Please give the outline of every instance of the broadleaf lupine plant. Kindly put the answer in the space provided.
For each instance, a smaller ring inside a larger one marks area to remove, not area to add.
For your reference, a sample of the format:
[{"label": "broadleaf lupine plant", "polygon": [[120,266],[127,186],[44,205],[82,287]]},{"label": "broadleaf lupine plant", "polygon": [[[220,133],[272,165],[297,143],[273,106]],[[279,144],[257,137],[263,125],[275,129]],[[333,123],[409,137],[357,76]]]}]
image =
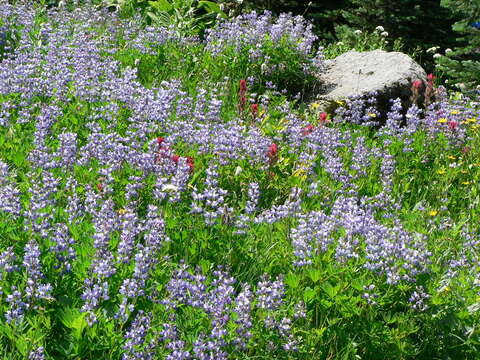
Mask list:
[{"label": "broadleaf lupine plant", "polygon": [[[480,104],[460,95],[450,98],[440,88],[434,89],[432,80],[429,106],[414,104],[404,113],[400,99],[393,99],[389,113],[378,113],[374,94],[345,100],[334,114],[318,113],[316,104],[304,109],[276,90],[292,82],[291,74],[279,71],[271,78],[268,58],[302,72],[321,71],[322,54],[313,52],[314,40],[310,26],[302,17],[250,13],[224,22],[209,32],[206,41],[180,38],[173,30],[155,26],[144,28],[105,10],[79,6],[73,12],[25,5],[1,4],[1,24],[18,31],[19,40],[0,62],[0,317],[0,352],[5,358],[56,359],[92,358],[149,359],[333,358],[345,353],[345,357],[386,358],[440,357],[473,358],[478,352],[479,241],[478,162]],[[175,62],[179,51],[200,56],[189,77],[167,77],[146,82],[150,73],[181,75]],[[249,54],[243,62],[261,75],[249,79],[249,70],[231,65],[227,76],[215,72],[226,58],[233,61],[232,49]],[[379,115],[385,115],[386,123],[378,124]],[[291,63],[293,53],[301,62]]]}]

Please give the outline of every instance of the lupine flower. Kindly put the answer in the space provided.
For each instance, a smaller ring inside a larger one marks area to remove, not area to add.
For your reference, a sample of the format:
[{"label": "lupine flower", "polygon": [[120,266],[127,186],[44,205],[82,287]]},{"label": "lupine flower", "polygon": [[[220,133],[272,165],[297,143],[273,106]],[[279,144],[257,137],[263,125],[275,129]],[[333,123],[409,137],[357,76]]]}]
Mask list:
[{"label": "lupine flower", "polygon": [[121,360],[148,360],[156,358],[154,349],[155,345],[153,341],[147,344],[146,339],[151,326],[151,314],[146,314],[142,311],[139,311],[129,330],[125,333],[124,338],[127,340],[123,346],[124,353]]},{"label": "lupine flower", "polygon": [[28,278],[27,279],[27,286],[25,290],[25,298],[33,304],[35,298],[40,299],[52,299],[50,293],[52,290],[51,284],[41,284],[40,282],[44,276],[41,270],[40,254],[41,255],[40,249],[36,241],[32,240],[26,244],[23,262]]},{"label": "lupine flower", "polygon": [[30,304],[23,301],[21,292],[17,288],[16,286],[11,286],[11,293],[7,296],[5,300],[9,305],[8,309],[5,313],[5,318],[7,323],[9,324],[13,323],[18,324],[23,320],[24,315],[26,311],[30,306]]},{"label": "lupine flower", "polygon": [[237,320],[235,321],[238,326],[236,330],[237,336],[233,342],[240,347],[245,349],[248,341],[252,336],[250,329],[251,329],[253,325],[251,313],[251,309],[253,300],[253,294],[251,291],[250,286],[244,285],[241,293],[237,296],[236,301],[236,305],[234,310],[237,314]]},{"label": "lupine flower", "polygon": [[28,356],[28,360],[44,360],[45,358],[44,349],[41,345],[33,350],[30,351]]},{"label": "lupine flower", "polygon": [[307,318],[307,310],[304,302],[303,301],[299,301],[301,302],[296,303],[294,309],[294,313],[293,318],[296,319],[302,318],[305,319]]},{"label": "lupine flower", "polygon": [[411,304],[412,309],[418,311],[422,312],[427,310],[428,309],[428,305],[426,302],[430,296],[427,294],[422,286],[416,286],[415,290],[412,294],[409,299],[409,301]]},{"label": "lupine flower", "polygon": [[62,268],[66,272],[71,272],[72,262],[76,257],[76,252],[73,246],[75,242],[71,236],[68,227],[64,224],[56,224],[54,232],[52,235],[51,240],[54,244],[49,249],[54,252],[58,262],[56,266],[58,268]]},{"label": "lupine flower", "polygon": [[257,209],[259,199],[260,195],[260,192],[258,183],[254,182],[253,182],[249,184],[248,193],[248,199],[245,208],[245,212],[248,214],[253,214]]},{"label": "lupine flower", "polygon": [[285,292],[283,280],[283,277],[279,277],[274,281],[270,281],[270,277],[268,274],[264,274],[261,281],[257,285],[256,296],[257,294],[257,302],[256,307],[267,310],[275,310],[279,308],[282,303]]},{"label": "lupine flower", "polygon": [[364,291],[365,291],[363,295],[362,294],[362,298],[366,300],[367,304],[374,306],[378,304],[376,300],[379,297],[378,294],[374,293],[375,287],[376,286],[372,284],[368,286],[363,286]]}]

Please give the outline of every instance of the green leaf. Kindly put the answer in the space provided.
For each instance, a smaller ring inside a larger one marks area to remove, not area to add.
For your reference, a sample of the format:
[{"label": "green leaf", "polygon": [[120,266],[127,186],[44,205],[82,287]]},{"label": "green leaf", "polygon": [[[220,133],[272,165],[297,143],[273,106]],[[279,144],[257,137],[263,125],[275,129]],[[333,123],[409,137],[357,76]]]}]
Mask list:
[{"label": "green leaf", "polygon": [[155,1],[149,1],[149,5],[155,9],[159,11],[170,13],[173,9],[173,6],[166,0],[157,0]]},{"label": "green leaf", "polygon": [[25,156],[24,158],[23,154],[17,152],[14,156],[13,161],[16,166],[19,167],[24,163],[25,159]]},{"label": "green leaf", "polygon": [[309,303],[311,300],[315,298],[316,292],[315,290],[309,287],[307,287],[304,291],[303,297],[305,302],[305,303]]},{"label": "green leaf", "polygon": [[149,18],[156,22],[159,22],[159,18],[155,13],[148,11],[146,13]]},{"label": "green leaf", "polygon": [[321,285],[322,290],[331,298],[333,298],[337,295],[339,288],[338,286],[333,286],[328,282],[326,282]]},{"label": "green leaf", "polygon": [[221,15],[221,17],[226,17],[226,15],[221,9],[219,5],[211,1],[200,1],[199,0],[198,7],[201,7],[209,11],[210,12],[216,13]]},{"label": "green leaf", "polygon": [[356,278],[352,280],[351,285],[353,288],[359,291],[363,291],[363,281],[360,279]]},{"label": "green leaf", "polygon": [[27,354],[28,348],[28,344],[26,340],[22,337],[16,337],[15,340],[15,345],[17,349],[22,355],[22,356],[26,356]]},{"label": "green leaf", "polygon": [[290,273],[285,277],[285,281],[287,285],[293,289],[297,288],[299,285],[300,281],[299,277],[295,274],[294,273]]},{"label": "green leaf", "polygon": [[319,281],[321,277],[321,271],[318,269],[311,269],[308,271],[308,275],[311,280],[315,283]]}]

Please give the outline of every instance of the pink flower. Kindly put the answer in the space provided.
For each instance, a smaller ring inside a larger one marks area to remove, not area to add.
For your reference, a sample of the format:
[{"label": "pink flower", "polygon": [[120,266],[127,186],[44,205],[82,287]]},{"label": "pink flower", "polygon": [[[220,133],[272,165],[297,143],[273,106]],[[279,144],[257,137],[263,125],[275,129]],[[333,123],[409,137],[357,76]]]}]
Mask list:
[{"label": "pink flower", "polygon": [[423,84],[421,80],[414,80],[412,84],[415,89],[419,91],[422,88]]},{"label": "pink flower", "polygon": [[311,124],[309,124],[303,129],[302,134],[305,136],[309,134],[314,130],[314,126]]},{"label": "pink flower", "polygon": [[246,80],[242,79],[240,81],[240,93],[243,94],[246,92],[247,88]]},{"label": "pink flower", "polygon": [[327,115],[327,113],[325,112],[321,112],[319,116],[320,118],[320,122],[322,125],[328,122]]},{"label": "pink flower", "polygon": [[258,114],[258,104],[252,104],[251,107],[251,111],[253,118],[256,118]]},{"label": "pink flower", "polygon": [[274,143],[273,143],[269,146],[268,150],[267,155],[268,156],[270,165],[274,165],[278,159],[278,146]]},{"label": "pink flower", "polygon": [[453,130],[457,128],[458,124],[458,122],[454,120],[453,120],[449,122],[448,126],[450,130]]},{"label": "pink flower", "polygon": [[185,159],[187,159],[187,165],[189,166],[189,170],[191,174],[192,173],[194,169],[194,161],[192,157],[189,156]]},{"label": "pink flower", "polygon": [[238,106],[239,112],[241,115],[244,111],[247,100],[245,94],[246,96],[247,86],[246,81],[243,79],[240,80],[240,85],[239,96],[240,100]]}]

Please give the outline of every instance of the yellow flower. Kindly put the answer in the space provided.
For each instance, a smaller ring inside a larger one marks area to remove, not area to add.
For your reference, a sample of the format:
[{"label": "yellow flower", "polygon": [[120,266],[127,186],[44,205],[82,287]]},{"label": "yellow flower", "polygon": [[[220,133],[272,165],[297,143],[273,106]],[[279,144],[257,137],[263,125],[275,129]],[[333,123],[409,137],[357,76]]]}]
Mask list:
[{"label": "yellow flower", "polygon": [[474,123],[478,120],[475,118],[469,118],[465,120],[467,121],[465,122],[470,123]]},{"label": "yellow flower", "polygon": [[446,157],[451,160],[455,160],[456,159],[455,156],[449,155]]},{"label": "yellow flower", "polygon": [[460,113],[459,112],[458,110],[454,110],[449,113],[455,115]]},{"label": "yellow flower", "polygon": [[297,177],[303,180],[305,180],[307,176],[306,173],[305,169],[301,168],[298,168],[292,175],[295,177]]},{"label": "yellow flower", "polygon": [[430,210],[428,214],[433,217],[434,215],[435,217],[438,213],[438,211],[434,210]]},{"label": "yellow flower", "polygon": [[311,106],[312,109],[315,110],[318,108],[319,108],[320,104],[316,103],[312,103]]},{"label": "yellow flower", "polygon": [[309,165],[306,163],[299,163],[298,168],[294,171],[292,175],[299,178],[303,180],[305,180],[307,177],[306,169],[307,169]]},{"label": "yellow flower", "polygon": [[447,122],[447,119],[445,118],[441,118],[437,120],[437,122],[442,124]]},{"label": "yellow flower", "polygon": [[376,116],[376,114],[372,113],[368,113],[369,116],[373,118],[377,117]]},{"label": "yellow flower", "polygon": [[466,181],[461,183],[464,185],[470,185],[470,182],[468,181]]},{"label": "yellow flower", "polygon": [[123,215],[128,212],[127,211],[126,209],[119,209],[118,212],[118,214]]},{"label": "yellow flower", "polygon": [[344,102],[342,101],[337,100],[336,102],[335,100],[336,103],[342,106],[344,105]]},{"label": "yellow flower", "polygon": [[441,169],[436,172],[440,175],[446,174],[445,173],[447,172],[443,169]]}]

